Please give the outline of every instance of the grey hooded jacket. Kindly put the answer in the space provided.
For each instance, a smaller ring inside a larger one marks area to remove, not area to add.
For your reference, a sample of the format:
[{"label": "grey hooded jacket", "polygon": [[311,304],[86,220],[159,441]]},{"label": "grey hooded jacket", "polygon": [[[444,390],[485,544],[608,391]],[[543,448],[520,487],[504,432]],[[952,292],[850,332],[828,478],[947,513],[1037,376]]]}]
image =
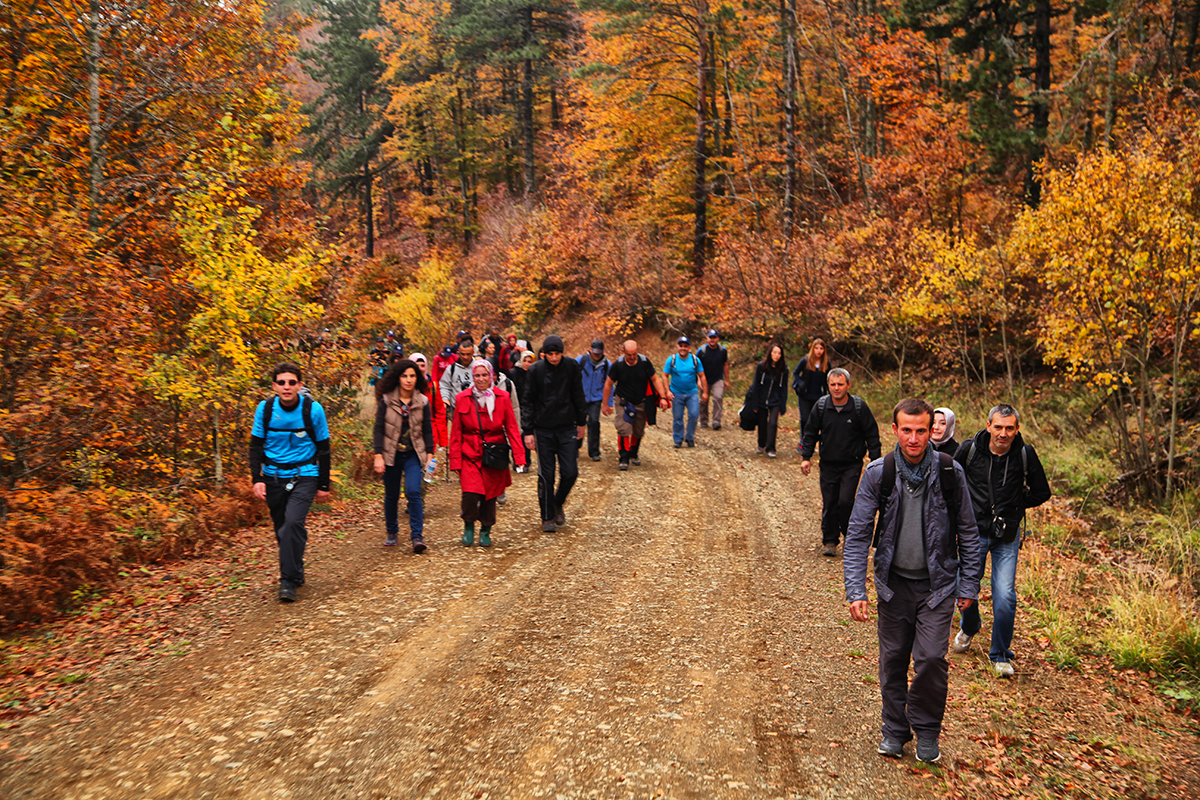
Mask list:
[{"label": "grey hooded jacket", "polygon": [[[941,489],[935,452],[934,468],[927,475],[923,514],[927,559],[932,593],[928,601],[929,607],[934,607],[953,594],[960,598],[977,599],[982,572],[982,564],[979,558],[980,539],[964,472],[959,464],[954,465],[959,487],[960,505],[956,546],[950,542],[948,510]],[[845,587],[848,603],[867,599],[866,586],[867,561],[873,538],[884,461],[880,457],[869,464],[859,485],[844,545],[843,562]],[[874,558],[876,588],[879,599],[885,603],[891,600],[894,591],[887,585],[894,553],[902,479],[897,469],[896,480],[884,510],[884,524]]]}]

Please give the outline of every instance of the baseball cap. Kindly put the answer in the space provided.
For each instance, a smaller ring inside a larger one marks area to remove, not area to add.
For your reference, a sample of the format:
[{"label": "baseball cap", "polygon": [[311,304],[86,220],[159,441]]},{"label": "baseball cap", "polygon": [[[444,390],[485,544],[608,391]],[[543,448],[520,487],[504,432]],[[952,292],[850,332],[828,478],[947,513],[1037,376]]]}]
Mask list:
[{"label": "baseball cap", "polygon": [[677,345],[680,344],[690,344],[690,339],[686,336],[680,336],[677,341]]},{"label": "baseball cap", "polygon": [[591,348],[592,352],[599,353],[603,353],[605,348],[603,340],[597,339],[592,341]]},{"label": "baseball cap", "polygon": [[719,332],[715,329],[709,329],[707,333],[707,337],[714,338],[712,337],[719,338]]}]

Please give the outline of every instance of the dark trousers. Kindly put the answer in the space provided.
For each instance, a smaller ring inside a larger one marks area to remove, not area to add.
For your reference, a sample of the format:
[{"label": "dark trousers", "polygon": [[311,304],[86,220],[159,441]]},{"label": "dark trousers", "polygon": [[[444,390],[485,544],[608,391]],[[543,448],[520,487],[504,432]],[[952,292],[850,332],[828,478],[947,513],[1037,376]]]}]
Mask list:
[{"label": "dark trousers", "polygon": [[406,498],[411,536],[415,537],[423,535],[423,519],[422,468],[419,455],[411,450],[406,453],[397,452],[392,466],[386,467],[383,477],[385,491],[384,502],[384,510],[386,533],[395,534],[399,532],[398,508],[401,487],[403,483]]},{"label": "dark trousers", "polygon": [[461,515],[465,523],[473,523],[477,521],[485,528],[489,528],[495,524],[497,504],[496,498],[485,499],[483,494],[467,492],[462,492]]},{"label": "dark trousers", "polygon": [[587,436],[588,456],[597,457],[601,455],[600,446],[601,429],[600,422],[602,407],[602,401],[598,400],[586,403],[587,417]]},{"label": "dark trousers", "polygon": [[293,479],[264,476],[267,503],[273,523],[279,550],[280,581],[295,587],[304,583],[304,558],[307,540],[306,518],[317,491],[318,477],[296,477],[291,492],[286,487]]},{"label": "dark trousers", "polygon": [[[538,456],[538,493],[542,521],[552,520],[561,508],[578,477],[578,449],[576,427],[546,430],[538,429],[535,433]],[[556,462],[560,473],[558,486],[555,490],[555,478]]]},{"label": "dark trousers", "polygon": [[[952,594],[932,609],[926,604],[931,594],[929,581],[912,581],[891,573],[887,584],[895,593],[889,602],[878,602],[879,676],[882,704],[882,735],[902,743],[909,741],[914,733],[920,738],[936,738],[940,735],[948,690],[948,664],[946,657],[955,601]],[[910,658],[913,666],[914,675],[910,684],[908,678]]]},{"label": "dark trousers", "polygon": [[861,462],[846,464],[836,464],[821,462],[819,466],[820,472],[820,485],[823,502],[821,526],[823,544],[838,544],[839,540],[845,536],[862,470]]},{"label": "dark trousers", "polygon": [[757,426],[758,438],[758,447],[762,448],[768,452],[775,452],[780,408],[776,407],[758,409],[758,422]]},{"label": "dark trousers", "polygon": [[804,428],[808,421],[815,402],[798,396],[797,400],[798,404],[800,423],[800,441],[802,442],[803,438]]}]

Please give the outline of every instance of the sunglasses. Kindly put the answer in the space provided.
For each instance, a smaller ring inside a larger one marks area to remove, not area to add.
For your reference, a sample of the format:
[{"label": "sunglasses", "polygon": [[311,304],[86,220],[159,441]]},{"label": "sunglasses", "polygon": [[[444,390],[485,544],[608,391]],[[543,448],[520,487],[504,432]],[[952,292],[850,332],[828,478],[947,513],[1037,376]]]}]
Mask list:
[{"label": "sunglasses", "polygon": [[277,385],[282,386],[293,386],[297,385],[300,381],[293,379],[278,379],[273,382]]}]

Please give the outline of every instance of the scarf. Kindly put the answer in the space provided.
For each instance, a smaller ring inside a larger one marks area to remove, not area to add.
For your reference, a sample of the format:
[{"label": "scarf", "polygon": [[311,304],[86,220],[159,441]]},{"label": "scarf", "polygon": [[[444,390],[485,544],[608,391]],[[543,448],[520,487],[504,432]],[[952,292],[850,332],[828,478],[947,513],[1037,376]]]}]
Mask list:
[{"label": "scarf", "polygon": [[[472,377],[472,394],[480,408],[486,409],[490,418],[492,418],[495,404],[495,395],[492,387],[495,381],[495,374],[492,365],[488,360],[480,358],[473,361],[470,366],[470,373]],[[479,390],[474,382],[474,375],[475,369],[481,365],[487,368],[491,384],[486,390]]]},{"label": "scarf", "polygon": [[935,409],[935,414],[940,413],[944,415],[946,422],[946,427],[944,432],[940,438],[934,438],[932,442],[936,445],[940,445],[954,438],[956,425],[956,417],[953,411],[948,408],[942,407]]},{"label": "scarf", "polygon": [[895,461],[897,472],[911,489],[916,489],[925,481],[933,464],[935,451],[930,447],[926,448],[924,457],[920,463],[914,466],[907,461],[898,443],[895,449]]}]

